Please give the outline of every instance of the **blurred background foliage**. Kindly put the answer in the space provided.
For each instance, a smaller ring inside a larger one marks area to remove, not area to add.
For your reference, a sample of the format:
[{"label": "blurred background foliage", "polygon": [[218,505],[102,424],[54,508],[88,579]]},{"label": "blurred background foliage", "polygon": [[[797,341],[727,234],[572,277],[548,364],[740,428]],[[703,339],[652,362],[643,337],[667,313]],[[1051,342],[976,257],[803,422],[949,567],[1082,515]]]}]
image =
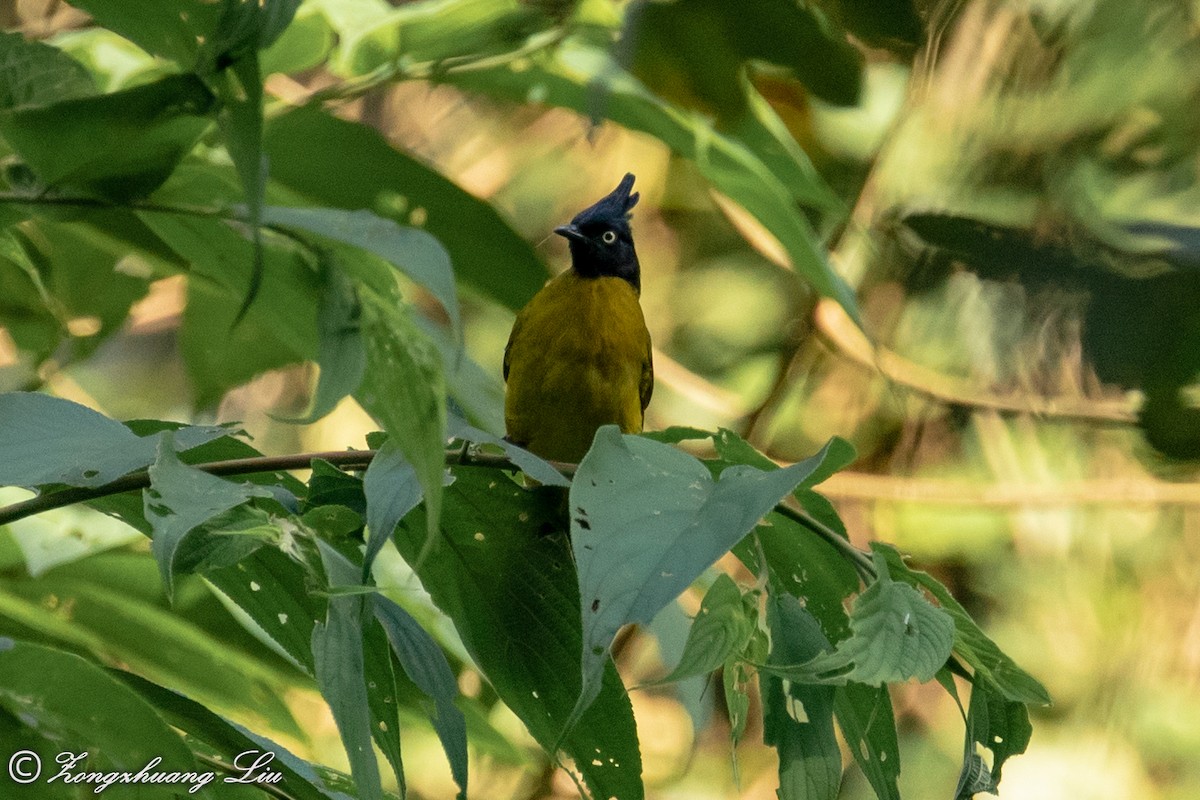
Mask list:
[{"label": "blurred background foliage", "polygon": [[[860,461],[824,484],[856,541],[890,540],[939,577],[1014,658],[1046,684],[1056,704],[1035,713],[1031,748],[1005,769],[1004,798],[1192,798],[1200,795],[1200,493],[1195,466],[1200,436],[1193,384],[1200,365],[1200,150],[1200,4],[1187,0],[902,0],[609,2],[450,0],[389,4],[367,0],[309,0],[262,60],[267,92],[266,152],[312,154],[271,160],[268,196],[366,208],[429,229],[448,247],[458,273],[466,351],[481,368],[459,376],[480,397],[475,423],[496,430],[501,356],[514,312],[568,256],[550,230],[632,170],[644,198],[634,218],[658,383],[646,426],[732,427],[781,462],[804,458],[835,433],[855,443]],[[313,426],[278,422],[305,413],[314,368],[276,365],[313,354],[266,342],[262,363],[248,362],[199,288],[141,226],[108,240],[64,214],[27,229],[26,248],[37,264],[74,264],[69,272],[15,270],[12,254],[0,253],[0,390],[42,387],[115,416],[240,421],[268,454],[360,446],[371,421],[349,401]],[[120,658],[240,719],[264,722],[299,753],[345,766],[333,720],[284,661],[249,638],[210,667],[208,637],[228,614],[198,582],[184,584],[168,608],[143,545],[65,511],[12,526],[0,542],[0,614],[74,614],[78,649],[104,650],[121,633]],[[778,776],[753,721],[733,764],[717,686],[632,691],[652,798],[772,798]],[[54,85],[79,85],[79,96],[149,84],[167,73],[162,63],[56,0],[0,3],[4,29],[63,48],[84,67]],[[957,708],[936,686],[896,690],[904,797],[927,797],[954,784],[962,749]],[[564,776],[538,772],[521,725],[499,705],[491,719],[472,719],[473,783],[493,798],[571,795]],[[404,732],[411,792],[420,797],[453,793],[433,734],[417,724]],[[660,677],[681,646],[666,623],[623,648],[620,662],[631,686]],[[219,185],[184,163],[155,197],[181,203],[239,202],[236,175]],[[378,138],[329,120],[318,139],[291,107],[315,98],[380,132]],[[151,626],[181,654],[179,665],[137,660],[136,625]],[[61,565],[62,541],[99,536],[109,552]],[[604,51],[643,83],[605,84]],[[402,561],[390,559],[392,585],[415,592]],[[849,773],[843,797],[872,796],[860,774]],[[825,248],[857,304],[820,267]],[[458,679],[468,698],[486,691],[467,668]],[[179,88],[177,126],[189,125],[188,87]],[[764,172],[746,182],[746,147]],[[30,560],[45,536],[55,537],[44,562]],[[213,362],[199,371],[188,355],[200,350]],[[695,613],[700,598],[685,594],[680,612]],[[422,299],[431,320],[443,319],[433,298]],[[211,159],[203,138],[190,159]],[[771,225],[762,209],[786,209]],[[472,230],[455,222],[471,207]]]}]

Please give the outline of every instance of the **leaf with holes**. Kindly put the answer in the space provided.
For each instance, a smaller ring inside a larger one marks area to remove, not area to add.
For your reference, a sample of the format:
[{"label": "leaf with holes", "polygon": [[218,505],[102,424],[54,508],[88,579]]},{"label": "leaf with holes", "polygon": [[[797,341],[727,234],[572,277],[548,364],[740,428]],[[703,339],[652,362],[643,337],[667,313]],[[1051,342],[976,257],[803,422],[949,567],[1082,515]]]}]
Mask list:
[{"label": "leaf with holes", "polygon": [[823,463],[822,453],[784,469],[766,472],[744,465],[728,466],[715,481],[704,463],[676,448],[638,436],[621,434],[614,425],[599,428],[591,448],[579,466],[570,490],[572,545],[580,577],[584,637],[583,690],[568,728],[587,708],[599,687],[608,648],[620,627],[629,623],[646,623],[752,529],[760,519]]},{"label": "leaf with holes", "polygon": [[839,684],[854,681],[873,686],[915,678],[922,682],[930,680],[949,658],[954,639],[954,622],[948,613],[934,606],[911,586],[890,579],[885,559],[877,553],[874,560],[878,576],[856,599],[850,618],[851,635],[830,652],[826,652],[804,663],[784,667],[778,666],[763,667],[772,673],[795,681]]}]

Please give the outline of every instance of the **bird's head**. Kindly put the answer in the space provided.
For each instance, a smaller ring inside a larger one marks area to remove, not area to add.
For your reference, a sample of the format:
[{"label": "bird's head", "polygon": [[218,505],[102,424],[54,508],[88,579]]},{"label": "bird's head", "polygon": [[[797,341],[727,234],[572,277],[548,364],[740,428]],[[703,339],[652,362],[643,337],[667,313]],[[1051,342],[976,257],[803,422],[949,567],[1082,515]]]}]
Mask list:
[{"label": "bird's head", "polygon": [[630,193],[635,179],[633,174],[627,173],[616,189],[596,203],[580,212],[567,224],[554,229],[556,233],[568,239],[574,272],[584,277],[612,276],[627,280],[636,290],[640,291],[640,268],[629,223],[630,211],[638,203],[639,193]]}]

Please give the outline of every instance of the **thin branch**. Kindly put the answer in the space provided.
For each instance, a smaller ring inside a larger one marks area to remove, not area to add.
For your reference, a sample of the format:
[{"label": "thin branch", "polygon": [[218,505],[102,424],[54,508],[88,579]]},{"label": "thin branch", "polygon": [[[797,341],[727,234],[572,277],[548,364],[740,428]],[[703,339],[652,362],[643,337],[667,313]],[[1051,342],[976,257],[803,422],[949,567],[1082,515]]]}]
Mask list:
[{"label": "thin branch", "polygon": [[[348,450],[292,454],[281,456],[264,456],[211,462],[189,465],[206,473],[219,476],[234,476],[293,470],[312,469],[312,460],[323,460],[343,469],[366,469],[377,454],[377,450]],[[92,487],[72,487],[48,494],[44,494],[0,508],[0,526],[54,509],[124,493],[143,490],[151,485],[148,470],[139,470],[100,486]],[[520,469],[506,457],[492,454],[464,452],[456,448],[446,452],[446,464],[450,466],[476,466],[515,470]],[[559,471],[568,476],[574,473],[576,465],[558,462],[548,462]]]},{"label": "thin branch", "polygon": [[821,300],[814,315],[817,331],[832,349],[864,368],[879,373],[892,384],[914,393],[945,404],[967,408],[989,409],[1004,413],[1024,413],[1052,419],[1078,421],[1092,424],[1125,425],[1136,422],[1136,412],[1132,403],[1125,399],[1094,399],[1076,396],[1045,397],[1023,393],[999,394],[978,388],[967,381],[948,376],[905,358],[892,350],[872,344],[834,301]]}]

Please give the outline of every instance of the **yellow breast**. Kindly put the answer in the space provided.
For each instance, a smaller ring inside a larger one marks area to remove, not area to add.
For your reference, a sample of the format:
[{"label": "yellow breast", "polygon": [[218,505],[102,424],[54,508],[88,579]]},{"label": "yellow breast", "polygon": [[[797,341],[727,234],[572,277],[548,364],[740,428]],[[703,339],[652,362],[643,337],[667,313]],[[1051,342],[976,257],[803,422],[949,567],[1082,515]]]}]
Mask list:
[{"label": "yellow breast", "polygon": [[603,424],[617,424],[624,432],[636,432],[642,429],[644,385],[650,371],[650,339],[635,289],[625,280],[613,277],[582,278],[570,271],[550,281],[518,315],[506,352],[507,381],[506,422],[509,438],[548,459],[577,462],[590,446],[595,430]]}]

